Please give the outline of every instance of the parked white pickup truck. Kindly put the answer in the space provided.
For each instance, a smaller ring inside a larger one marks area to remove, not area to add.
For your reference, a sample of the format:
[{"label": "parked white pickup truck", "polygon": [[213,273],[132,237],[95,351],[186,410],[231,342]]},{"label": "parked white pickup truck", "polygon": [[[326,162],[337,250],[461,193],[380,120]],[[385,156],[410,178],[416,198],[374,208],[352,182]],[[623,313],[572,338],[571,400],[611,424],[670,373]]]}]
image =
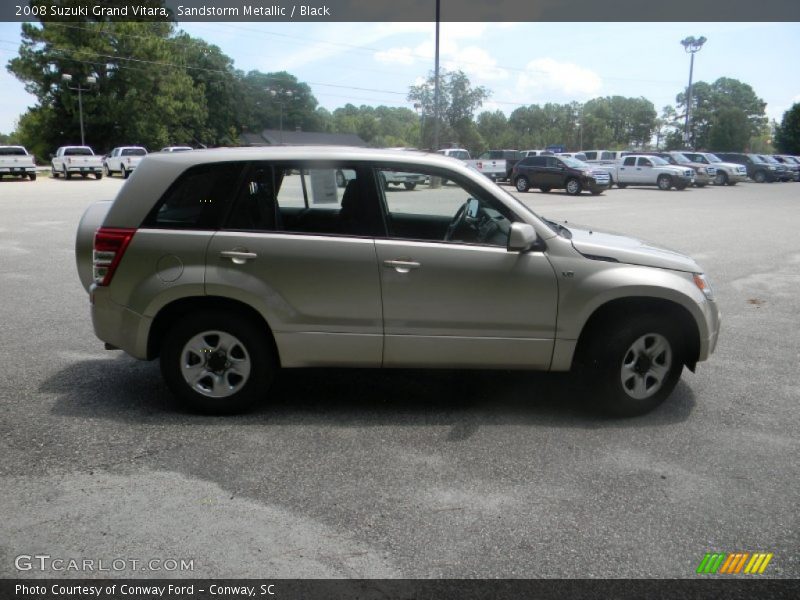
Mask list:
[{"label": "parked white pickup truck", "polygon": [[80,175],[85,178],[90,174],[94,175],[97,180],[101,179],[103,175],[102,170],[102,157],[95,155],[92,149],[87,146],[64,146],[59,148],[53,157],[51,163],[52,174],[55,179],[62,175],[67,179],[71,179],[72,175]]},{"label": "parked white pickup truck", "polygon": [[660,157],[630,154],[613,164],[593,163],[593,168],[607,171],[611,177],[612,183],[616,183],[618,188],[624,188],[629,185],[639,186],[654,185],[663,190],[668,190],[674,187],[679,190],[683,190],[694,182],[695,172],[693,168],[672,165]]},{"label": "parked white pickup truck", "polygon": [[36,178],[36,169],[34,157],[28,153],[24,147],[20,146],[0,146],[0,180],[4,175],[9,175],[13,177],[27,177],[33,182]]},{"label": "parked white pickup truck", "polygon": [[141,161],[143,157],[147,155],[147,151],[144,147],[136,146],[115,147],[110,154],[103,158],[103,166],[105,175],[112,176],[114,172],[119,172],[126,180]]}]

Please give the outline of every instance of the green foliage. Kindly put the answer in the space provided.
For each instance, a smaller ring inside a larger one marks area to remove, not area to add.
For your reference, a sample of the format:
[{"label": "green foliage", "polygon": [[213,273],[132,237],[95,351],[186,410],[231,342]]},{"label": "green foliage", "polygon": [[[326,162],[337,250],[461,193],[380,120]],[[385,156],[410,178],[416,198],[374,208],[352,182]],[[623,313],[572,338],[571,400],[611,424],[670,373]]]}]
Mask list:
[{"label": "green foliage", "polygon": [[348,104],[343,107],[336,109],[332,114],[332,131],[340,133],[355,133],[373,147],[414,147],[418,145],[419,133],[419,118],[414,111],[406,108],[381,106],[373,107],[363,105],[359,107]]},{"label": "green foliage", "polygon": [[652,103],[644,98],[627,98],[619,96],[592,99],[583,106],[583,148],[624,148],[634,146],[642,146],[648,143],[655,130],[657,113]]},{"label": "green foliage", "polygon": [[728,151],[741,152],[747,148],[750,137],[750,130],[748,117],[743,110],[735,107],[723,107],[712,117],[708,145],[708,149],[712,151]]},{"label": "green foliage", "polygon": [[780,152],[793,155],[800,155],[800,103],[795,103],[789,110],[784,113],[781,123],[776,128],[774,139],[776,145]]},{"label": "green foliage", "polygon": [[437,112],[435,93],[435,74],[431,73],[426,81],[419,85],[410,87],[407,99],[420,109],[424,119],[423,134],[419,145],[424,148],[431,148],[435,145],[434,140],[435,119],[437,114],[439,118],[439,145],[443,147],[449,144],[476,148],[484,143],[473,121],[474,114],[490,96],[490,91],[482,86],[473,86],[466,75],[461,71],[450,71],[442,70],[439,74],[439,99]]},{"label": "green foliage", "polygon": [[[716,116],[729,109],[738,109],[745,115],[746,120],[735,117],[746,129],[748,137],[758,135],[767,122],[765,114],[766,103],[756,95],[751,86],[736,79],[721,77],[711,84],[702,81],[694,83],[692,87],[692,102],[690,132],[690,146],[697,148],[710,148],[714,123],[721,127],[729,127],[732,112],[729,117],[721,121]],[[676,96],[677,113],[680,117],[680,123],[684,122],[687,106],[687,95],[685,90]]]}]

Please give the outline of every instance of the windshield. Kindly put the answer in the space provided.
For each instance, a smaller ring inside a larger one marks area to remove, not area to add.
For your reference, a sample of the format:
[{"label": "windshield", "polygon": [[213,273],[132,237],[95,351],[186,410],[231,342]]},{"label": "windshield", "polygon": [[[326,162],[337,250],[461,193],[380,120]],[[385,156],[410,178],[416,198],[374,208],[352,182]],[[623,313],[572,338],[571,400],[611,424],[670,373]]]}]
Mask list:
[{"label": "windshield", "polygon": [[713,154],[706,154],[705,157],[712,163],[719,163],[723,162],[720,158]]},{"label": "windshield", "polygon": [[779,164],[781,163],[771,156],[765,155],[759,155],[759,158],[763,161],[761,162],[765,162],[773,164]]},{"label": "windshield", "polygon": [[559,157],[560,160],[570,167],[580,169],[590,168],[590,166],[582,161],[574,158],[568,157]]},{"label": "windshield", "polygon": [[131,148],[122,150],[122,156],[143,156],[147,154],[146,150],[143,148]]},{"label": "windshield", "polygon": [[687,155],[677,152],[676,152],[672,154],[673,158],[678,162],[693,162],[691,158],[690,159]]},{"label": "windshield", "polygon": [[0,147],[0,155],[5,156],[27,156],[25,149],[21,147]]}]

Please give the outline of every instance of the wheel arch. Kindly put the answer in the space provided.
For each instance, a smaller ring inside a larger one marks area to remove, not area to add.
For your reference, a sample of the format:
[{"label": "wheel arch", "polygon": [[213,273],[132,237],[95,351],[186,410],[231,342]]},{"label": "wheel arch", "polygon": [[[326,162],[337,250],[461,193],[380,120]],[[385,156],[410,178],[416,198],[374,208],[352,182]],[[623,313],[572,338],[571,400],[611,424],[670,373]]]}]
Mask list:
[{"label": "wheel arch", "polygon": [[690,311],[680,303],[673,300],[648,296],[635,296],[608,300],[594,310],[584,324],[579,335],[573,360],[578,359],[596,334],[603,329],[635,313],[657,314],[665,317],[674,323],[680,334],[683,344],[683,362],[690,370],[694,371],[700,355],[700,332],[697,321]]},{"label": "wheel arch", "polygon": [[265,317],[250,305],[234,299],[220,296],[195,296],[176,299],[162,307],[155,316],[149,329],[147,343],[147,359],[151,360],[159,356],[164,338],[174,320],[193,311],[208,310],[231,312],[249,319],[255,324],[263,327],[269,344],[280,365],[280,356],[272,329]]}]

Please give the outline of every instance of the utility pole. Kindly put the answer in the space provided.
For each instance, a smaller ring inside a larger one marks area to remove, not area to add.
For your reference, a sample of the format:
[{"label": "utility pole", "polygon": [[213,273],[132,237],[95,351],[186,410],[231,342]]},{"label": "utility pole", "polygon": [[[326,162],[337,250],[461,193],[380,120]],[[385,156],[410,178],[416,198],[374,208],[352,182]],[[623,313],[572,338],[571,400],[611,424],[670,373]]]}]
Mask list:
[{"label": "utility pole", "polygon": [[687,95],[687,106],[685,124],[684,140],[687,147],[690,147],[690,130],[691,118],[692,96],[693,65],[694,61],[694,56],[702,47],[707,40],[704,36],[697,38],[690,36],[680,42],[683,46],[686,52],[690,54],[690,64],[689,81]]},{"label": "utility pole", "polygon": [[[64,73],[66,74],[62,74],[62,79],[66,84],[67,88],[78,92],[79,112],[79,117],[81,140],[81,145],[85,146],[85,140],[84,125],[82,101],[82,91],[88,91],[89,87],[82,87],[79,81],[76,88],[69,85],[73,78],[73,75]],[[93,85],[97,82],[96,77],[92,76],[88,76],[84,82],[88,85]]]}]

